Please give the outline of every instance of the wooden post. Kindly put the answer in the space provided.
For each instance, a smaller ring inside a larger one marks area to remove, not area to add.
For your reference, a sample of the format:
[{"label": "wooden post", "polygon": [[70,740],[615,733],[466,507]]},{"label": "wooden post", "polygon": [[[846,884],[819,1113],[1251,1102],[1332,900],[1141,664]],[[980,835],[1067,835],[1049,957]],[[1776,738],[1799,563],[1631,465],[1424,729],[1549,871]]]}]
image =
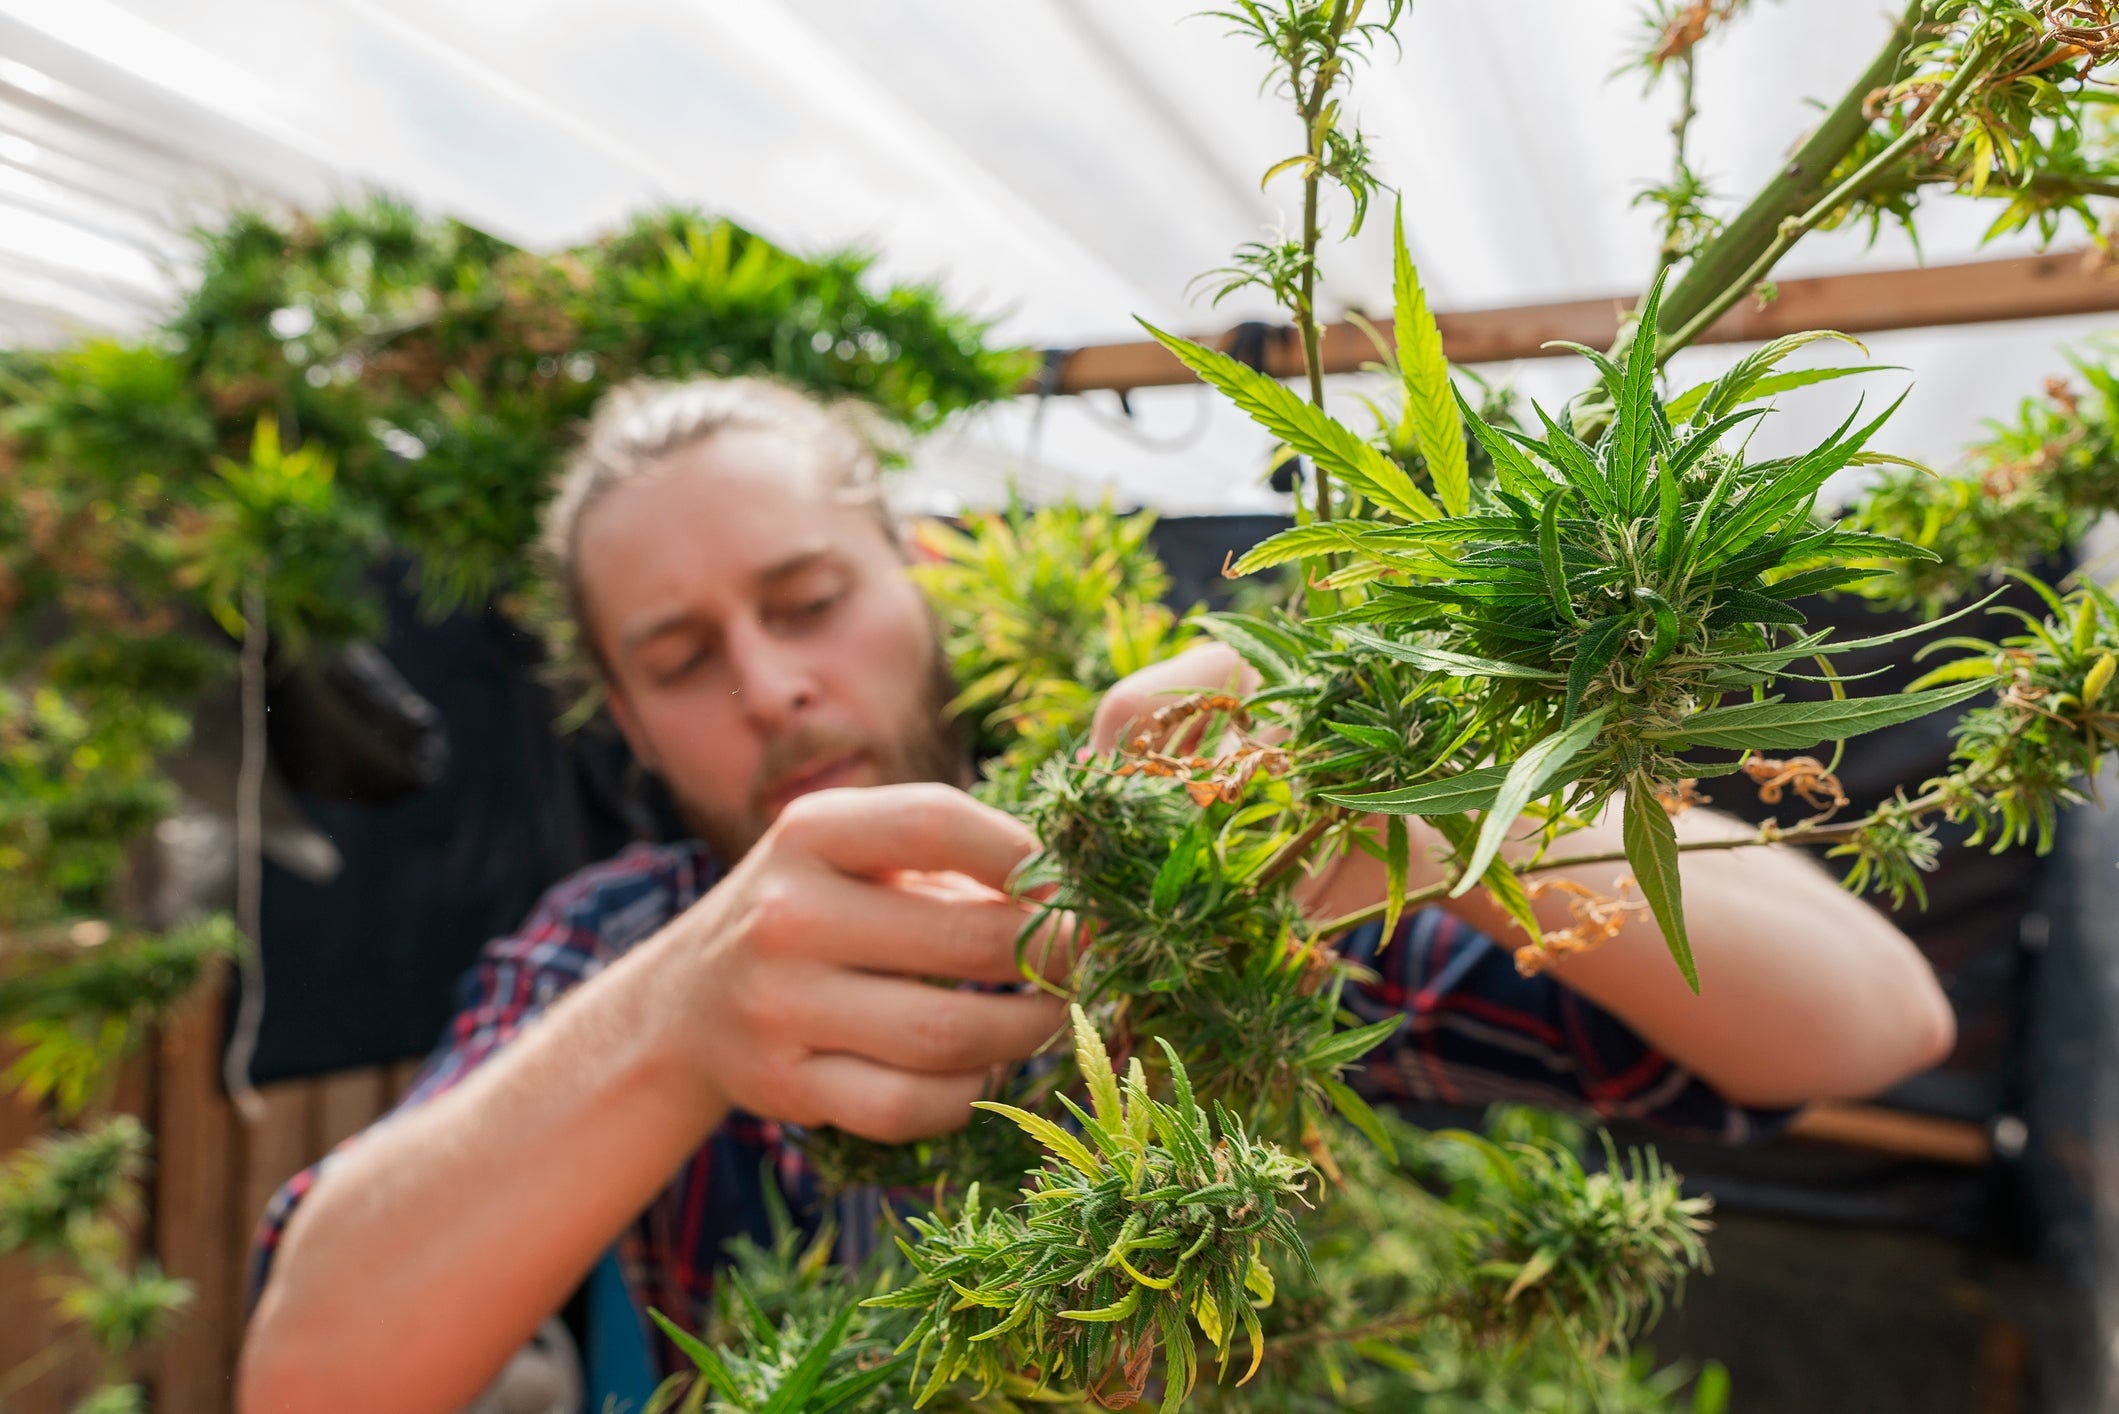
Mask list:
[{"label": "wooden post", "polygon": [[156,1246],[165,1270],[194,1284],[195,1300],[157,1349],[156,1408],[171,1411],[208,1411],[231,1407],[232,1323],[239,1322],[241,1301],[239,1264],[243,1238],[234,1225],[235,1122],[219,1081],[219,1047],[223,989],[217,982],[197,994],[163,1031],[158,1048],[160,1083],[154,1198]]}]

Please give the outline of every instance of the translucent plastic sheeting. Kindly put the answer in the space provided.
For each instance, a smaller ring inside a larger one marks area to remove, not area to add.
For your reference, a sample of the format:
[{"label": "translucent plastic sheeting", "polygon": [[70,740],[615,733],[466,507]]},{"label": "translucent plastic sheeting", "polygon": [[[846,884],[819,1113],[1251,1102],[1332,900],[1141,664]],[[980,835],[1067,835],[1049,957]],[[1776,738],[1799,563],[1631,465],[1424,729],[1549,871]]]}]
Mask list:
[{"label": "translucent plastic sheeting", "polygon": [[[212,204],[254,195],[304,203],[379,185],[537,248],[586,238],[639,207],[675,200],[730,214],[796,249],[869,244],[885,279],[937,279],[957,300],[1000,315],[1002,336],[1052,348],[1139,336],[1135,316],[1198,331],[1272,312],[1244,296],[1209,309],[1187,287],[1242,242],[1279,230],[1300,203],[1291,176],[1261,191],[1257,176],[1300,144],[1287,104],[1259,92],[1266,58],[1188,0],[899,0],[888,5],[835,0],[521,0],[500,12],[478,0],[0,0],[0,339],[45,341],[82,328],[138,328],[184,275],[183,225]],[[1438,305],[1468,308],[1637,291],[1652,265],[1654,221],[1631,195],[1666,170],[1674,94],[1645,95],[1639,75],[1612,76],[1640,24],[1630,3],[1419,1],[1367,67],[1351,99],[1386,180],[1403,192],[1414,249]],[[1108,396],[995,409],[944,435],[919,459],[910,496],[932,507],[996,499],[1013,476],[1028,490],[1113,489],[1118,499],[1193,511],[1268,507],[1261,438],[1190,390],[1141,392],[1127,420]],[[1874,0],[1783,0],[1757,12],[1702,55],[1695,164],[1732,195],[1754,187],[1866,60],[1889,21]],[[1941,458],[2057,365],[2055,324],[1878,339],[1879,358],[1906,362],[1922,381],[1897,430],[1896,449]],[[1357,242],[1324,258],[1327,312],[1388,305],[1388,212],[1377,211]],[[1784,274],[1906,265],[1916,256],[1903,236],[1836,232],[1807,241]],[[1942,201],[1923,230],[1930,260],[1972,257],[1992,209]],[[1517,375],[1543,398],[1573,391],[1576,367],[1538,362]],[[1834,389],[1799,400],[1789,433],[1845,411]],[[1684,369],[1727,361],[1726,349],[1688,357]]]}]

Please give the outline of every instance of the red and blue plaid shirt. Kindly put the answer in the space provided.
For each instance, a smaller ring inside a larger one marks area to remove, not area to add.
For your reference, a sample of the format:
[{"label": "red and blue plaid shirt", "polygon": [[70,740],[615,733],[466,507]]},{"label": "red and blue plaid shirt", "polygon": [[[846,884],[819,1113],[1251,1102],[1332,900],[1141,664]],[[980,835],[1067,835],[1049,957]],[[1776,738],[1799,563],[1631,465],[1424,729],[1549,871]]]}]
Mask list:
[{"label": "red and blue plaid shirt", "polygon": [[[1771,1131],[1792,1112],[1738,1107],[1652,1048],[1615,1017],[1548,978],[1520,976],[1509,951],[1437,908],[1403,918],[1392,946],[1379,954],[1380,924],[1354,933],[1341,945],[1346,954],[1381,974],[1347,1000],[1365,1021],[1400,1013],[1410,1021],[1370,1057],[1356,1083],[1373,1099],[1387,1102],[1530,1103],[1649,1123],[1675,1133],[1742,1143]],[[642,845],[575,874],[548,892],[518,932],[490,942],[459,985],[459,1008],[438,1047],[393,1113],[402,1113],[453,1086],[504,1046],[561,996],[698,900],[723,872],[697,844]],[[700,1324],[723,1247],[740,1233],[769,1240],[768,1181],[796,1212],[815,1206],[813,1188],[799,1147],[779,1124],[737,1112],[709,1137],[618,1242],[619,1260],[636,1303]],[[268,1206],[253,1249],[250,1290],[255,1299],[290,1215],[315,1182],[321,1163],[291,1178]]]}]

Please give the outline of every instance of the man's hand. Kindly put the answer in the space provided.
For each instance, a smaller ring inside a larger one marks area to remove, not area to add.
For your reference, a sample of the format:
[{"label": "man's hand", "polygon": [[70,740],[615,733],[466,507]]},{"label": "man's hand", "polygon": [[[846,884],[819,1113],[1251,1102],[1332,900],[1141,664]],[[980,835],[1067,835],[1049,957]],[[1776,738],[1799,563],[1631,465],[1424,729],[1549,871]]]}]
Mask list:
[{"label": "man's hand", "polygon": [[[1049,994],[969,992],[950,983],[1018,983],[1017,939],[1030,917],[1029,907],[1006,894],[1011,873],[1037,846],[1027,827],[945,785],[906,785],[825,791],[796,799],[725,881],[652,941],[660,992],[674,1009],[664,1035],[694,1056],[706,1114],[731,1104],[767,1118],[837,1127],[873,1139],[900,1143],[961,1127],[997,1068],[1027,1058],[1065,1023],[1065,1004]],[[1032,960],[1058,975],[1068,959],[1067,947],[1050,935],[1031,942]]]},{"label": "man's hand", "polygon": [[[973,994],[949,981],[1017,982],[1016,939],[1030,912],[1003,890],[1035,842],[1021,824],[948,787],[920,785],[823,792],[796,800],[732,873],[692,908],[552,1004],[547,1014],[459,1084],[374,1130],[333,1161],[287,1227],[246,1344],[237,1405],[252,1411],[358,1409],[367,1414],[425,1414],[464,1406],[735,1104],[768,1118],[838,1126],[876,1139],[906,1140],[961,1127],[993,1068],[1028,1057],[1062,1025],[1063,1005],[1045,994]],[[1058,972],[1072,948],[1036,939],[1031,951]]]}]

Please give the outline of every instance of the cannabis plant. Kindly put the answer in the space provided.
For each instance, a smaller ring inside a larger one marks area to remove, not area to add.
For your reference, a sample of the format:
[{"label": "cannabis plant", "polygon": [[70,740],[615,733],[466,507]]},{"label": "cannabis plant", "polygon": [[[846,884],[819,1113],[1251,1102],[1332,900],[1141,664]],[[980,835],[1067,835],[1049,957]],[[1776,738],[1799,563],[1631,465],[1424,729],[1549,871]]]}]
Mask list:
[{"label": "cannabis plant", "polygon": [[[1843,856],[1853,889],[1917,893],[1938,821],[1968,822],[1996,845],[2049,844],[2055,812],[2085,794],[2113,737],[2108,705],[2119,620],[2101,588],[2046,591],[2051,616],[2004,640],[1942,636],[1918,650],[1943,659],[1910,691],[1851,691],[1833,660],[1915,635],[1839,638],[1806,628],[1805,598],[1854,591],[1897,602],[1967,583],[1938,522],[1893,478],[1849,521],[1834,520],[1819,499],[1837,472],[1899,462],[1883,446],[1890,412],[1856,404],[1829,438],[1787,455],[1755,457],[1749,435],[1783,395],[1876,369],[1787,367],[1828,332],[1776,340],[1697,388],[1671,388],[1662,371],[1814,229],[1915,218],[1920,199],[1939,191],[2007,201],[1994,227],[2052,234],[2114,188],[2093,106],[2119,31],[2106,5],[1914,0],[1868,68],[1751,203],[1725,215],[1689,162],[1696,47],[1747,9],[1737,0],[1652,6],[1642,68],[1682,84],[1674,176],[1645,197],[1666,216],[1653,284],[1611,349],[1581,348],[1583,393],[1519,418],[1460,392],[1398,217],[1391,329],[1377,349],[1401,396],[1360,430],[1326,410],[1318,352],[1319,194],[1338,187],[1357,226],[1380,188],[1366,141],[1344,120],[1352,74],[1404,18],[1397,4],[1288,0],[1216,12],[1268,55],[1272,87],[1295,105],[1304,147],[1266,175],[1300,174],[1301,234],[1241,251],[1215,292],[1256,285],[1284,302],[1307,352],[1307,396],[1200,343],[1150,332],[1308,468],[1298,524],[1243,556],[1233,573],[1302,566],[1305,611],[1199,616],[1255,673],[1255,689],[1172,698],[1097,760],[1061,749],[991,788],[1034,825],[1045,848],[1022,878],[1043,922],[1071,920],[1088,943],[1061,989],[1076,1003],[1073,1057],[1033,1067],[992,1105],[1045,1155],[1011,1184],[940,1185],[931,1210],[904,1218],[903,1269],[867,1309],[918,1313],[899,1343],[913,1401],[985,1399],[997,1408],[1071,1391],[1112,1407],[1151,1397],[1229,1402],[1237,1379],[1261,1407],[1325,1407],[1357,1390],[1417,1398],[1421,1340],[1452,1329],[1490,1377],[1496,1352],[1535,1346],[1586,1392],[1702,1254],[1700,1214],[1651,1155],[1584,1166],[1564,1147],[1451,1141],[1493,1186],[1442,1203],[1387,1158],[1407,1137],[1360,1098],[1349,1072],[1392,1027],[1351,1028],[1339,1000],[1356,975],[1334,944],[1351,927],[1482,888],[1517,922],[1524,971],[1609,935],[1594,923],[1547,934],[1529,903],[1544,871],[1596,858],[1566,851],[1567,836],[1615,811],[1632,880],[1687,983],[1698,989],[1679,874],[1684,850],[1804,840]],[[1946,708],[1962,709],[1950,771],[1858,819],[1845,819],[1826,748]],[[1717,772],[1803,793],[1819,814],[1744,838],[1681,846],[1672,819]],[[1354,848],[1383,859],[1388,897],[1348,918],[1307,918],[1290,888],[1301,871]],[[1962,532],[2025,549],[2050,544],[2103,506],[2094,458],[2020,514]],[[1427,1228],[1498,1246],[1467,1269],[1406,1251]],[[1438,840],[1439,884],[1411,889],[1412,819]],[[1792,703],[1778,689],[1807,679],[1832,684],[1829,701]],[[981,678],[1014,694],[1026,679],[987,662]]]}]

